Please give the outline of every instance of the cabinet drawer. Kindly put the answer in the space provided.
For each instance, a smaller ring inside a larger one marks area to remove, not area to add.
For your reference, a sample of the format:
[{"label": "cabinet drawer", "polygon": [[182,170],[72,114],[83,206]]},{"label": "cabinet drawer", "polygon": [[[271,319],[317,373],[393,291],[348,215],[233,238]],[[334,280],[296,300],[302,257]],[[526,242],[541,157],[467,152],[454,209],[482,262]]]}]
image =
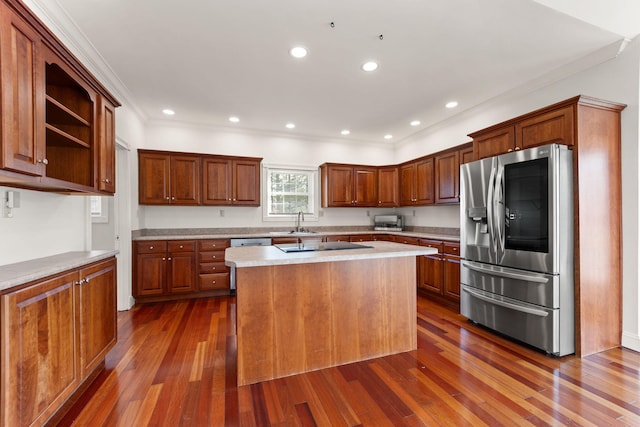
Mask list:
[{"label": "cabinet drawer", "polygon": [[444,244],[444,252],[445,254],[459,256],[460,254],[460,246],[458,243],[446,242]]},{"label": "cabinet drawer", "polygon": [[218,273],[214,274],[200,274],[199,279],[199,289],[204,291],[205,290],[228,289],[230,284],[229,277],[229,273]]},{"label": "cabinet drawer", "polygon": [[210,251],[204,252],[200,251],[199,254],[199,263],[224,263],[225,255],[225,251]]},{"label": "cabinet drawer", "polygon": [[442,241],[426,239],[420,239],[420,245],[423,246],[435,248],[437,249],[439,253],[444,253],[444,244]]},{"label": "cabinet drawer", "polygon": [[135,246],[137,253],[165,253],[167,249],[167,241],[139,241],[135,242]]},{"label": "cabinet drawer", "polygon": [[361,235],[351,235],[350,237],[350,241],[353,242],[360,242],[373,241],[373,235],[369,234],[363,234]]},{"label": "cabinet drawer", "polygon": [[199,271],[201,274],[210,273],[222,273],[229,272],[229,268],[223,262],[203,263],[201,262],[199,265]]},{"label": "cabinet drawer", "polygon": [[195,241],[191,240],[186,241],[168,241],[168,252],[195,252]]},{"label": "cabinet drawer", "polygon": [[415,237],[401,236],[396,236],[398,235],[394,236],[394,241],[398,243],[400,243],[412,245],[419,245],[419,238]]},{"label": "cabinet drawer", "polygon": [[229,239],[210,239],[206,240],[198,240],[198,249],[201,251],[214,251],[223,250],[231,245]]}]

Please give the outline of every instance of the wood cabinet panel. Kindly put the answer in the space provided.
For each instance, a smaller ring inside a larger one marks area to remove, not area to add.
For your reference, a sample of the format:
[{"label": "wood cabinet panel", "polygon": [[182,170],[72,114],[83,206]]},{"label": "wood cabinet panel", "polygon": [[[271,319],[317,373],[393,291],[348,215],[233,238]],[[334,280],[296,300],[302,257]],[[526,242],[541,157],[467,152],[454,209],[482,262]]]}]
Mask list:
[{"label": "wood cabinet panel", "polygon": [[201,179],[200,164],[200,157],[194,156],[184,156],[172,155],[170,158],[170,204],[177,205],[196,205],[200,204],[201,197],[200,186]]},{"label": "wood cabinet panel", "polygon": [[573,145],[574,141],[574,106],[572,105],[563,108],[535,116],[528,119],[517,122],[515,126],[515,139],[516,147],[523,149],[554,143],[568,145]]},{"label": "wood cabinet panel", "polygon": [[45,163],[46,153],[44,135],[44,62],[42,56],[42,44],[40,35],[25,22],[2,3],[0,7],[0,17],[2,25],[0,29],[0,66],[1,88],[0,92],[2,113],[0,166],[5,169],[32,175],[41,176],[45,174]]},{"label": "wood cabinet panel", "polygon": [[164,154],[148,153],[139,153],[139,203],[148,205],[159,204],[170,204],[170,156]]},{"label": "wood cabinet panel", "polygon": [[227,159],[214,157],[204,157],[202,161],[203,175],[203,191],[202,202],[206,205],[222,205],[231,204],[232,200],[232,183],[231,164]]},{"label": "wood cabinet panel", "polygon": [[194,292],[196,289],[196,278],[197,270],[195,253],[191,252],[169,252],[167,260],[169,262],[166,280],[166,291],[169,293],[177,293]]},{"label": "wood cabinet panel", "polygon": [[115,257],[36,281],[16,290],[9,290],[0,296],[0,341],[1,347],[0,392],[0,425],[7,426],[45,425],[69,399],[74,399],[83,384],[102,366],[106,354],[116,343],[116,292]]},{"label": "wood cabinet panel", "polygon": [[378,207],[395,207],[399,205],[399,172],[398,167],[394,166],[390,167],[378,167],[378,183],[377,187],[378,193]]},{"label": "wood cabinet panel", "polygon": [[219,156],[204,156],[203,161],[203,174],[202,178],[203,196],[202,203],[206,205],[237,205],[260,206],[260,159],[254,158],[234,158]]},{"label": "wood cabinet panel", "polygon": [[329,164],[324,164],[320,166],[321,172],[321,181],[322,203],[323,207],[372,207],[378,205],[378,193],[377,189],[378,181],[377,168],[373,167],[353,165]]},{"label": "wood cabinet panel", "polygon": [[457,150],[435,156],[435,202],[439,204],[459,203],[459,153]]},{"label": "wood cabinet panel", "polygon": [[400,206],[425,205],[434,203],[434,167],[433,158],[429,157],[400,166]]},{"label": "wood cabinet panel", "polygon": [[55,277],[34,285],[2,296],[2,372],[2,426],[26,426],[43,424],[71,394],[80,382],[80,374],[76,356],[75,284],[78,276],[77,271]]},{"label": "wood cabinet panel", "polygon": [[98,99],[98,139],[97,143],[98,149],[98,160],[97,189],[101,192],[114,194],[116,190],[115,176],[116,172],[115,151],[116,153],[115,128],[115,107],[107,100],[102,95]]},{"label": "wood cabinet panel", "polygon": [[508,126],[474,137],[474,150],[476,153],[475,158],[479,160],[485,158],[512,151],[515,147],[515,131],[513,126]]},{"label": "wood cabinet panel", "polygon": [[108,351],[115,345],[117,338],[116,264],[113,259],[79,270],[79,283],[77,294],[79,322],[81,375],[86,378],[103,361]]},{"label": "wood cabinet panel", "polygon": [[233,160],[233,194],[232,201],[234,205],[260,206],[260,160]]},{"label": "wood cabinet panel", "polygon": [[161,295],[165,292],[164,287],[166,272],[166,256],[164,252],[161,254],[137,253],[135,260],[135,276],[134,297],[141,296]]},{"label": "wood cabinet panel", "polygon": [[460,160],[460,164],[463,164],[471,162],[476,160],[474,155],[473,144],[471,143],[469,144],[465,144],[466,146],[465,147],[460,149],[459,154]]}]

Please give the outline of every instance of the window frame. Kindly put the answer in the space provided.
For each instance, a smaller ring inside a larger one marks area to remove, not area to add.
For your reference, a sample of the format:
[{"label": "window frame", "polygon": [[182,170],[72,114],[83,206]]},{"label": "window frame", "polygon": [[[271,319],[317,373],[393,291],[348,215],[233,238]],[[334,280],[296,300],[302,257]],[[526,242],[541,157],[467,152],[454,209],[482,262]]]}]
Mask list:
[{"label": "window frame", "polygon": [[312,206],[313,212],[309,213],[304,212],[304,221],[318,221],[319,217],[319,193],[318,171],[317,167],[293,165],[265,164],[263,162],[262,169],[262,211],[263,221],[270,222],[288,222],[295,221],[297,217],[297,212],[293,213],[279,214],[269,214],[269,203],[271,195],[270,181],[270,174],[274,171],[300,173],[304,173],[309,175],[309,199]]}]

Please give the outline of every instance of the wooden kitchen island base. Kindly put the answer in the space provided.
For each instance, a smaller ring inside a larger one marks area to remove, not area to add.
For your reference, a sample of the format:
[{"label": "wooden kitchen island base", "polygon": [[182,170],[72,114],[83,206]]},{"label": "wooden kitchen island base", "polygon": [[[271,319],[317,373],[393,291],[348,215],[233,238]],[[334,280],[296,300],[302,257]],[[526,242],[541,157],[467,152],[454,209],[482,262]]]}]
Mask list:
[{"label": "wooden kitchen island base", "polygon": [[362,259],[327,262],[258,266],[237,269],[237,299],[238,385],[244,385],[328,367],[416,349],[416,256]]}]

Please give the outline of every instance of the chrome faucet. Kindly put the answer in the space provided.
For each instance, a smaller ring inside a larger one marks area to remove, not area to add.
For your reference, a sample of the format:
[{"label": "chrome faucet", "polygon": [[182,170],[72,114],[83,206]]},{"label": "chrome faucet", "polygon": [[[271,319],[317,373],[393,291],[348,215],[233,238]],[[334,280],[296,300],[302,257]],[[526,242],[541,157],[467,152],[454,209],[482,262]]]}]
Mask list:
[{"label": "chrome faucet", "polygon": [[297,215],[297,218],[295,230],[296,232],[300,232],[303,231],[301,224],[304,220],[304,213],[301,211],[299,211]]}]

